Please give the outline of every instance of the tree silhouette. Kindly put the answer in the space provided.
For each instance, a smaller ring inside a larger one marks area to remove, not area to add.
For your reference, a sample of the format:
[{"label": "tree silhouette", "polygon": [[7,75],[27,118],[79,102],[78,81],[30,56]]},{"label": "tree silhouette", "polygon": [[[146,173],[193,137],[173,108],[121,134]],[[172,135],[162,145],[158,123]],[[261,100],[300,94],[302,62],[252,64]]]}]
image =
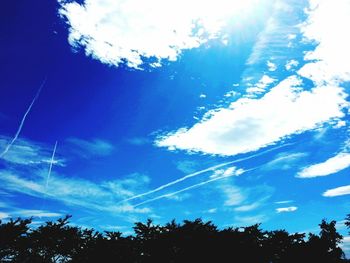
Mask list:
[{"label": "tree silhouette", "polygon": [[[121,232],[99,232],[92,229],[85,229],[69,224],[70,215],[53,222],[47,222],[36,228],[31,228],[32,219],[12,219],[7,222],[0,222],[0,262],[41,263],[65,262],[80,263],[100,262],[107,263],[157,263],[218,262],[277,263],[302,263],[306,262],[329,263],[347,262],[339,245],[343,237],[336,231],[336,222],[323,220],[319,225],[320,229],[319,235],[309,234],[307,239],[304,233],[289,233],[285,230],[263,231],[260,224],[244,227],[218,229],[211,221],[205,222],[200,219],[185,220],[181,225],[174,220],[162,226],[154,223],[151,219],[145,223],[137,222],[134,226],[135,236],[123,236]],[[348,214],[345,225],[350,228],[350,218]]]}]

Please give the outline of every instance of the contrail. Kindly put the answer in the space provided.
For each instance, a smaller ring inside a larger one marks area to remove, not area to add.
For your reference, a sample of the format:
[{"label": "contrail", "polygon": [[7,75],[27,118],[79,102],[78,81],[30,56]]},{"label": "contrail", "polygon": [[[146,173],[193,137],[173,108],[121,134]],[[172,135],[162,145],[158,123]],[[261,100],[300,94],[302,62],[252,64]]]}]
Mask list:
[{"label": "contrail", "polygon": [[58,142],[56,140],[54,147],[50,162],[50,164],[47,176],[45,188],[45,193],[47,190],[49,181],[51,174],[53,164],[56,151]]},{"label": "contrail", "polygon": [[125,202],[151,194],[162,190],[176,184],[193,177],[197,176],[206,172],[212,171],[217,169],[231,164],[240,162],[254,158],[262,155],[275,150],[294,144],[292,143],[288,143],[283,145],[275,147],[260,153],[243,158],[238,159],[233,161],[227,162],[198,171],[187,175],[183,177],[173,181],[165,184],[147,192],[139,194],[129,198],[122,200],[116,203],[118,203]]},{"label": "contrail", "polygon": [[45,85],[46,81],[46,79],[45,78],[41,85],[32,101],[24,115],[22,119],[18,129],[14,137],[6,147],[2,153],[0,154],[0,158],[3,158],[5,155],[7,153],[18,138],[19,135],[23,127],[25,121],[35,102],[39,96],[44,85]]},{"label": "contrail", "polygon": [[[206,184],[219,180],[230,177],[237,176],[236,174],[229,174],[231,175],[227,175],[214,178],[197,184],[187,187],[177,191],[159,196],[145,201],[139,203],[135,205],[133,205],[133,207],[137,207],[147,203],[149,203],[160,199],[169,197],[192,189],[197,188]],[[257,166],[259,167],[252,168],[248,170],[246,170],[242,173],[245,173],[259,168],[261,166]]]},{"label": "contrail", "polygon": [[[46,180],[45,186],[43,194],[44,195],[43,199],[42,208],[41,210],[45,210],[44,209],[46,203],[46,199],[48,195],[47,190],[48,192],[48,187],[50,178],[53,165],[56,151],[57,147],[58,141],[56,141],[54,147],[50,162],[50,163],[47,175]],[[41,218],[41,216],[38,217]]]}]

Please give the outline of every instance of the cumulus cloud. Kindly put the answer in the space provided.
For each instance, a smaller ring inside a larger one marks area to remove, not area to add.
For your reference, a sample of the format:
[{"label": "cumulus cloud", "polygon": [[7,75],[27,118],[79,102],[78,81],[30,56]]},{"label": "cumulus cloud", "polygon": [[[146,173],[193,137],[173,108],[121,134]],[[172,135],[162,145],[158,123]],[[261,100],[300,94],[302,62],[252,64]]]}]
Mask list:
[{"label": "cumulus cloud", "polygon": [[287,207],[277,208],[276,211],[278,213],[289,212],[293,212],[297,210],[298,208],[294,206],[290,206],[292,207]]},{"label": "cumulus cloud", "polygon": [[285,69],[288,70],[290,70],[298,66],[299,64],[300,63],[296,60],[292,59],[293,60],[288,60],[285,65]]},{"label": "cumulus cloud", "polygon": [[323,195],[325,197],[333,197],[345,195],[349,195],[350,193],[350,185],[345,185],[347,186],[343,186],[332,189],[330,189],[324,192]]},{"label": "cumulus cloud", "polygon": [[277,80],[267,75],[263,75],[260,80],[259,80],[257,84],[256,84],[251,87],[247,88],[246,93],[247,91],[248,95],[253,95],[260,94],[266,92],[266,88],[271,84]]},{"label": "cumulus cloud", "polygon": [[266,65],[267,65],[269,71],[276,71],[277,69],[277,65],[274,63],[270,61],[267,61]]},{"label": "cumulus cloud", "polygon": [[283,81],[273,88],[260,99],[242,98],[231,104],[229,108],[220,108],[219,110],[211,112],[202,120],[190,128],[182,128],[175,132],[161,136],[156,142],[157,146],[211,154],[228,155],[233,155],[257,150],[263,147],[274,143],[289,135],[316,128],[322,124],[335,118],[340,118],[344,116],[342,109],[349,104],[345,100],[346,95],[343,92],[341,88],[334,86],[325,86],[313,88],[309,91],[301,89],[302,81],[296,76],[291,76]]},{"label": "cumulus cloud", "polygon": [[297,177],[302,178],[310,178],[322,176],[325,176],[336,173],[349,167],[350,165],[350,154],[348,153],[340,153],[335,156],[331,158],[330,158],[324,162],[316,164],[306,167],[299,172],[297,176]]},{"label": "cumulus cloud", "polygon": [[145,62],[154,67],[159,67],[163,59],[175,61],[183,50],[196,48],[211,39],[217,38],[221,30],[230,17],[240,14],[243,9],[249,13],[248,5],[254,7],[255,0],[246,1],[232,0],[205,1],[197,0],[188,1],[184,0],[150,0],[146,1],[134,0],[86,0],[81,5],[75,1],[59,0],[61,6],[59,13],[67,22],[69,26],[69,42],[74,47],[83,47],[87,55],[99,60],[104,63],[117,66],[123,63],[132,68],[139,68]]}]

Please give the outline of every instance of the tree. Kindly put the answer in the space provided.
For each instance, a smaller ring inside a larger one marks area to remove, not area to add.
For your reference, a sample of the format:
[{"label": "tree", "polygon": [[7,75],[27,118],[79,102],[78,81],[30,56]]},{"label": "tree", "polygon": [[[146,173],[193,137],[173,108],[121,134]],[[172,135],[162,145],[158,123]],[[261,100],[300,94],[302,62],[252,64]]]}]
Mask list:
[{"label": "tree", "polygon": [[24,219],[17,218],[16,220],[10,219],[10,221],[4,224],[0,219],[0,262],[12,261],[13,262],[19,262],[23,255],[27,254],[27,250],[28,244],[26,239],[29,229],[29,225],[32,221],[32,218],[28,219]]}]

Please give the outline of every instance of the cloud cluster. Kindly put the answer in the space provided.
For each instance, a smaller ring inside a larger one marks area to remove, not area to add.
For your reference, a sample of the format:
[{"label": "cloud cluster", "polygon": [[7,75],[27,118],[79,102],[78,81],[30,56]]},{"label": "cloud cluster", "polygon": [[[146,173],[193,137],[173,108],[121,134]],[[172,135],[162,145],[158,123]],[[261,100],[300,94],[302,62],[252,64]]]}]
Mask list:
[{"label": "cloud cluster", "polygon": [[154,67],[159,67],[163,59],[175,61],[183,50],[196,48],[211,39],[217,38],[221,30],[233,15],[238,14],[249,5],[253,7],[256,0],[245,1],[242,3],[238,0],[225,0],[209,1],[193,0],[189,1],[183,0],[150,0],[146,1],[134,0],[86,0],[81,4],[74,1],[59,0],[61,6],[59,13],[67,22],[69,26],[69,42],[74,47],[84,47],[86,54],[107,64],[117,66],[124,63],[130,68],[140,68],[145,62]]}]

